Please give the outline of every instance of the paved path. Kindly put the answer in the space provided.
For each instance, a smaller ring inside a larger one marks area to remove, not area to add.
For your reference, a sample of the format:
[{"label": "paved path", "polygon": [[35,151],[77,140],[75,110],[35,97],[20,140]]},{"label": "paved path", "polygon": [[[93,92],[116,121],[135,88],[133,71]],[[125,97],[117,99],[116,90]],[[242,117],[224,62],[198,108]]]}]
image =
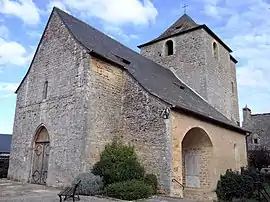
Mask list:
[{"label": "paved path", "polygon": [[[8,201],[13,202],[59,202],[59,198],[57,194],[61,191],[60,190],[55,188],[48,187],[40,185],[30,184],[24,184],[20,182],[11,181],[4,179],[0,179],[0,202]],[[123,202],[125,201],[103,198],[105,197],[80,196],[81,200],[79,201],[84,202]],[[172,198],[154,196],[153,198],[145,200],[141,200],[138,202],[191,202],[191,201]]]}]

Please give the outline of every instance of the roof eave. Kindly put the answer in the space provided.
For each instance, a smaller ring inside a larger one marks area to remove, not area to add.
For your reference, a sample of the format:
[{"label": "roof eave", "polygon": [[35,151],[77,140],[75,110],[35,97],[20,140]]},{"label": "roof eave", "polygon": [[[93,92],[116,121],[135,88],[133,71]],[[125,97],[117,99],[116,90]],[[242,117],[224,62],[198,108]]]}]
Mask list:
[{"label": "roof eave", "polygon": [[110,58],[103,55],[97,52],[97,51],[92,50],[88,52],[91,56],[104,60],[104,61],[109,63],[110,64],[115,65],[124,69],[127,69],[122,63],[115,60],[111,59]]},{"label": "roof eave", "polygon": [[239,62],[231,55],[230,54],[230,59],[236,64]]},{"label": "roof eave", "polygon": [[232,53],[233,51],[219,38],[210,28],[209,29],[207,25],[203,24],[202,26],[201,24],[202,28],[203,28],[215,39],[222,45],[224,45],[222,46],[230,52],[228,53]]},{"label": "roof eave", "polygon": [[176,36],[191,32],[199,29],[204,29],[216,40],[227,50],[228,50],[230,54],[232,51],[216,34],[204,24],[203,25],[199,25],[190,29],[188,29],[184,31],[167,36],[166,37],[158,38],[143,44],[136,46],[139,48],[141,48],[145,46],[150,45],[156,42]]},{"label": "roof eave", "polygon": [[180,35],[190,32],[197,30],[202,28],[201,25],[198,25],[198,26],[185,30],[181,32],[177,33],[167,36],[159,38],[157,38],[148,42],[145,43],[137,46],[139,48],[149,45],[153,44],[153,43],[161,41],[165,39],[171,38],[171,37]]},{"label": "roof eave", "polygon": [[194,111],[190,110],[187,109],[179,106],[176,106],[171,108],[175,110],[175,111],[179,111],[180,110],[182,112],[193,115],[196,118],[200,118],[198,119],[206,120],[212,123],[214,123],[224,128],[230,129],[230,130],[238,132],[244,135],[247,135],[247,133],[251,133],[251,131],[249,131],[243,128],[230,124],[226,123],[210,117],[205,115],[203,115]]}]

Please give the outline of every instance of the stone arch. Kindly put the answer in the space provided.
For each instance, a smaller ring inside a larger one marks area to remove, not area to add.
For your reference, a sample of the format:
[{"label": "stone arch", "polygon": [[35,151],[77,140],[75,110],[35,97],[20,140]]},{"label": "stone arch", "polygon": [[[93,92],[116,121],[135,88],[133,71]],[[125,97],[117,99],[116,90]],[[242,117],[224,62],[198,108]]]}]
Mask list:
[{"label": "stone arch", "polygon": [[[211,188],[212,174],[211,168],[213,152],[213,145],[211,140],[206,131],[198,127],[194,127],[189,130],[185,135],[182,141],[182,160],[183,182],[184,186],[190,188],[200,188],[204,189]],[[185,195],[185,190],[184,193]]]},{"label": "stone arch", "polygon": [[32,183],[41,184],[46,184],[47,177],[48,173],[48,166],[50,147],[50,137],[48,132],[45,126],[41,125],[37,129],[32,142],[33,151],[32,166],[32,170],[31,181]]},{"label": "stone arch", "polygon": [[167,42],[166,40],[165,47],[165,55],[168,56],[175,54],[174,53],[174,44],[172,40],[168,40]]}]

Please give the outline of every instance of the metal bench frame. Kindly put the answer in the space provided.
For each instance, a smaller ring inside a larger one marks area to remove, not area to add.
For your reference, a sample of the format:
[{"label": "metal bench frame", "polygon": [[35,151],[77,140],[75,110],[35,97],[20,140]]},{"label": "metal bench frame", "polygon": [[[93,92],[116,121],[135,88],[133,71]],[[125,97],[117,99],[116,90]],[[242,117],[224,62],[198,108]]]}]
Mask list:
[{"label": "metal bench frame", "polygon": [[78,194],[75,193],[77,192],[76,191],[78,187],[81,182],[81,180],[79,181],[74,185],[72,186],[68,186],[64,188],[63,189],[58,195],[60,199],[60,202],[62,202],[62,196],[66,197],[64,199],[64,201],[67,200],[67,199],[72,197],[73,198],[73,202],[75,202],[75,196],[76,194],[77,195],[78,200],[80,200],[80,198]]}]

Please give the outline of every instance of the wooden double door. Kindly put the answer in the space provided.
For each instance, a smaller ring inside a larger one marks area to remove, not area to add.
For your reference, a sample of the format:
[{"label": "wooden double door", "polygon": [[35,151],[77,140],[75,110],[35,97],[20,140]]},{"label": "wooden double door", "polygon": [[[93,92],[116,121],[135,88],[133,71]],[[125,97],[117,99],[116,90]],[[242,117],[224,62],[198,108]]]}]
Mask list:
[{"label": "wooden double door", "polygon": [[50,145],[49,136],[47,130],[44,128],[42,128],[38,134],[36,139],[33,153],[32,176],[31,182],[37,184],[46,184],[47,177],[48,173],[48,165],[50,149]]}]

